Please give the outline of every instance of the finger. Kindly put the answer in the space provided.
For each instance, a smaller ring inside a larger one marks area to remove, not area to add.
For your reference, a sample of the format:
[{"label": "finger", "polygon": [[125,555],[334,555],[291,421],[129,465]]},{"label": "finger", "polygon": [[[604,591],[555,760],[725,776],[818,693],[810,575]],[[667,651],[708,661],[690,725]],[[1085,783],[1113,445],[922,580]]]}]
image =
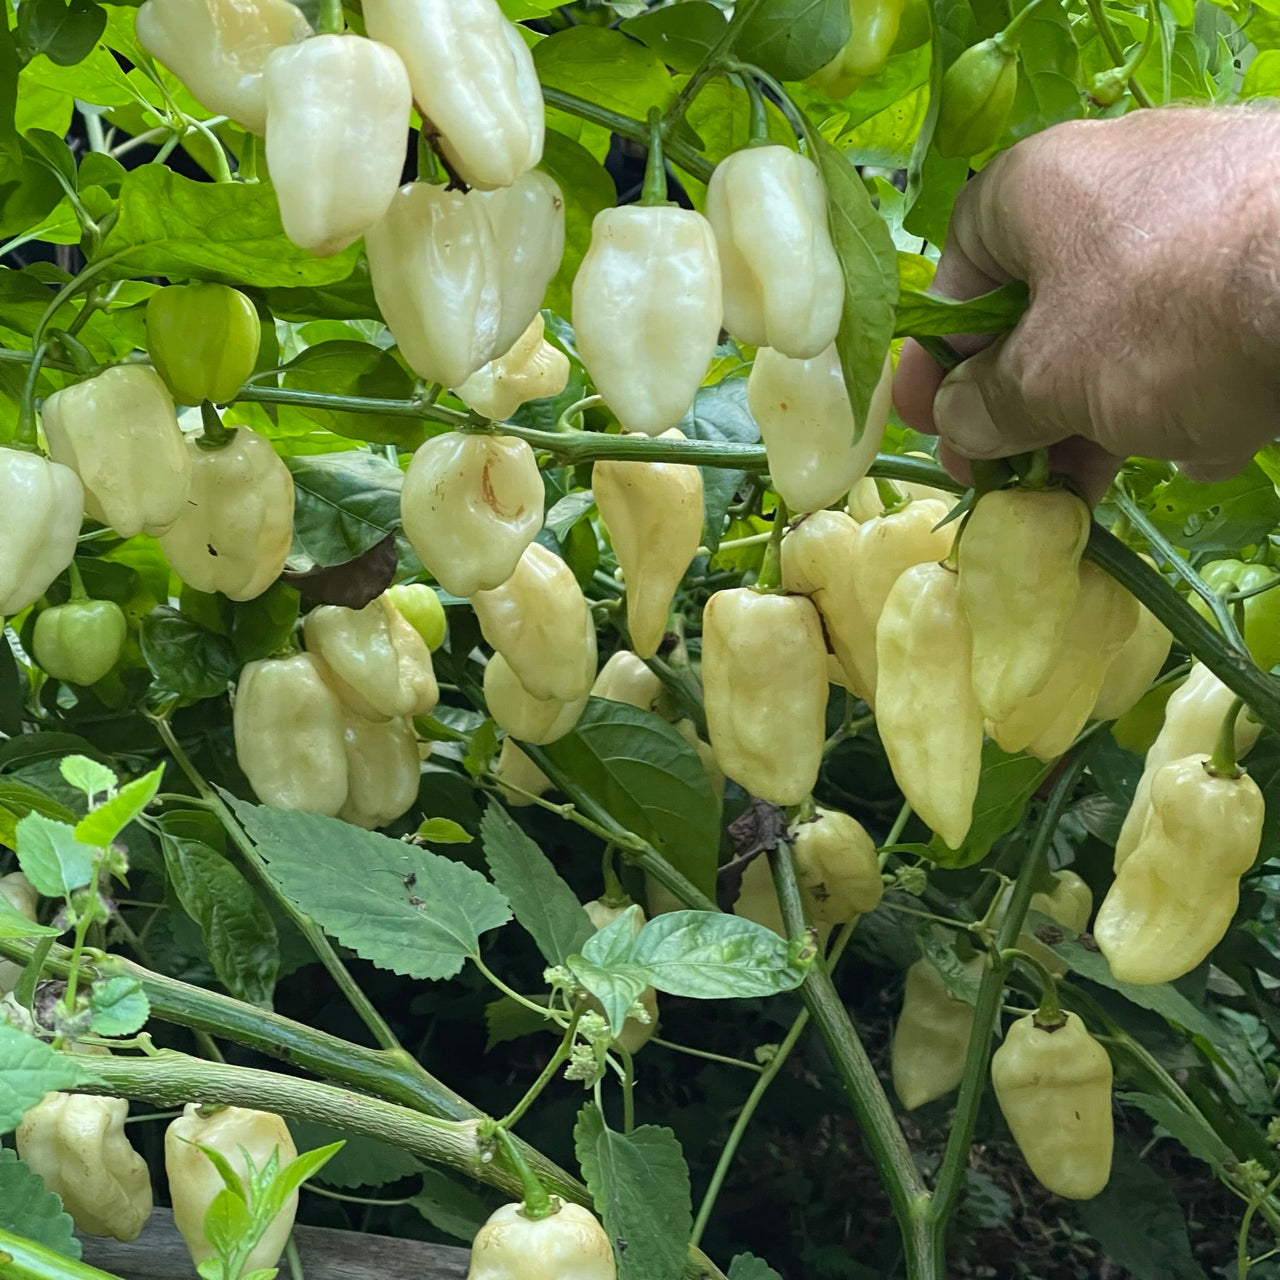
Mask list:
[{"label": "finger", "polygon": [[893,384],[893,403],[898,414],[910,427],[924,434],[937,434],[933,417],[933,405],[935,394],[945,375],[941,366],[914,339],[906,339],[901,350]]},{"label": "finger", "polygon": [[1051,445],[1073,434],[1052,417],[1042,414],[1029,402],[1020,377],[1014,372],[1016,347],[1005,337],[962,363],[942,381],[935,396],[932,410],[936,432],[958,453],[970,459],[994,459]]},{"label": "finger", "polygon": [[1124,459],[1108,452],[1092,441],[1076,436],[1052,446],[1049,451],[1050,469],[1052,473],[1069,478],[1092,506],[1096,506],[1108,489],[1123,464]]}]

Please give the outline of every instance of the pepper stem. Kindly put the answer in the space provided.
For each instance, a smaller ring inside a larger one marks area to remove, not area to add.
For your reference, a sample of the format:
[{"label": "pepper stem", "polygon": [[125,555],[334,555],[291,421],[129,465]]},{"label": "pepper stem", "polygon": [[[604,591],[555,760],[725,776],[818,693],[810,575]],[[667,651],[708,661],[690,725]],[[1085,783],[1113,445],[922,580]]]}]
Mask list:
[{"label": "pepper stem", "polygon": [[778,497],[774,515],[774,520],[770,538],[755,585],[756,589],[762,591],[776,591],[781,585],[780,549],[782,538],[789,516],[785,503]]},{"label": "pepper stem", "polygon": [[1021,28],[1034,10],[1041,4],[1044,0],[1031,0],[1031,3],[1027,5],[1016,14],[1002,32],[997,35],[995,39],[1000,48],[1008,52],[1016,51],[1020,38]]},{"label": "pepper stem", "polygon": [[1057,980],[1037,958],[1016,947],[1012,947],[1000,952],[1000,960],[1019,960],[1034,968],[1042,990],[1041,1000],[1034,1016],[1035,1025],[1047,1029],[1055,1029],[1066,1021],[1059,1002],[1057,991]]},{"label": "pepper stem", "polygon": [[625,907],[631,905],[631,899],[623,887],[617,875],[614,862],[615,852],[613,844],[607,844],[602,858],[603,900],[609,907]]},{"label": "pepper stem", "polygon": [[203,427],[202,435],[196,439],[198,446],[210,451],[222,448],[231,442],[236,433],[236,428],[227,428],[223,423],[215,407],[209,400],[205,400],[200,405]]},{"label": "pepper stem", "polygon": [[1235,697],[1222,723],[1213,754],[1207,765],[1208,772],[1216,777],[1238,778],[1242,772],[1237,761],[1235,743],[1236,722],[1243,706],[1243,698]]},{"label": "pepper stem", "polygon": [[507,1129],[498,1127],[495,1132],[508,1162],[521,1181],[523,1193],[523,1215],[530,1220],[537,1221],[554,1215],[560,1211],[560,1202],[551,1196],[533,1172]]},{"label": "pepper stem", "polygon": [[910,500],[898,487],[893,481],[882,477],[876,477],[874,481],[879,499],[886,515],[904,507]]},{"label": "pepper stem", "polygon": [[653,206],[667,204],[667,180],[662,138],[662,115],[658,108],[650,108],[648,117],[649,137],[649,150],[642,193],[639,203],[643,206]]},{"label": "pepper stem", "polygon": [[73,558],[68,567],[70,582],[70,600],[77,601],[89,598],[76,562]]},{"label": "pepper stem", "polygon": [[342,0],[321,0],[319,18],[317,29],[317,34],[342,34],[345,27],[345,19]]},{"label": "pepper stem", "polygon": [[744,72],[742,77],[750,102],[750,136],[749,145],[766,145],[771,141],[768,135],[768,122],[764,97],[756,77]]}]

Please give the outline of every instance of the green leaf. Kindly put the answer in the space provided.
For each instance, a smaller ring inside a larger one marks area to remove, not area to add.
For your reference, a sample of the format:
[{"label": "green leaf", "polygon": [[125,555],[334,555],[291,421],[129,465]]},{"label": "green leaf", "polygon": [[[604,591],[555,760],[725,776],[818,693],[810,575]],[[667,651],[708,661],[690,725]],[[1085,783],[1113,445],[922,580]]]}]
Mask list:
[{"label": "green leaf", "polygon": [[621,32],[601,27],[581,25],[564,29],[536,43],[533,53],[540,81],[546,87],[558,89],[636,119],[646,120],[650,106],[666,107],[677,92],[661,59],[651,50]]},{"label": "green leaf", "polygon": [[1123,1145],[1116,1147],[1110,1181],[1098,1197],[1078,1203],[1076,1210],[1080,1225],[1099,1242],[1116,1267],[1137,1280],[1206,1280],[1205,1273],[1192,1256],[1185,1219],[1165,1176],[1146,1165]]},{"label": "green leaf", "polygon": [[437,1167],[426,1167],[421,1170],[421,1189],[408,1203],[416,1210],[436,1229],[469,1244],[492,1211],[492,1206],[468,1186],[463,1186]]},{"label": "green leaf", "polygon": [[911,289],[903,290],[898,300],[894,336],[939,336],[963,333],[1000,333],[1012,328],[1019,320],[1028,305],[1029,294],[1025,283],[1014,281],[991,292],[963,302]]},{"label": "green leaf", "polygon": [[346,1189],[382,1186],[400,1179],[423,1173],[425,1168],[416,1157],[390,1144],[322,1124],[290,1118],[289,1128],[296,1145],[304,1150],[340,1142],[344,1144],[341,1149],[322,1169],[316,1179],[320,1184]]},{"label": "green leaf", "polygon": [[719,820],[714,798],[698,755],[671,725],[655,714],[620,703],[592,698],[573,732],[540,750],[556,769],[599,804],[624,827],[647,840],[702,891],[712,894],[719,847]]},{"label": "green leaf", "polygon": [[0,894],[0,939],[13,939],[33,937],[57,937],[60,931],[54,927],[42,925],[30,920],[12,906],[4,896]]},{"label": "green leaf", "polygon": [[12,33],[8,28],[7,21],[0,25],[0,161],[16,167],[21,164],[21,140],[15,124],[15,116],[21,60]]},{"label": "green leaf", "polygon": [[[324,341],[308,348],[283,367],[282,385],[289,388],[332,395],[395,400],[409,399],[413,391],[413,379],[390,353],[368,343],[345,340]],[[386,414],[350,413],[299,404],[297,412],[324,429],[346,438],[393,446],[412,452],[423,441],[423,425],[419,419]]]},{"label": "green leaf", "polygon": [[987,856],[996,840],[1012,829],[1021,818],[1029,801],[1053,767],[1025,753],[1009,755],[1000,750],[992,740],[983,743],[981,776],[975,801],[971,827],[960,849],[952,851],[936,833],[930,843],[930,858],[941,867],[962,868],[978,863]]},{"label": "green leaf", "polygon": [[1217,1177],[1222,1177],[1226,1165],[1236,1161],[1235,1153],[1201,1116],[1191,1114],[1167,1098],[1138,1092],[1117,1093],[1115,1101],[1138,1107],[1175,1139],[1193,1156],[1209,1165]]},{"label": "green leaf", "polygon": [[206,841],[192,836],[203,824],[218,825],[202,814],[181,811],[163,815],[161,841],[168,878],[185,912],[198,925],[208,956],[220,981],[235,998],[269,1008],[280,967],[278,932],[268,911],[238,869]]},{"label": "green leaf", "polygon": [[190,702],[224,695],[239,665],[230,640],[207,630],[171,607],[163,604],[142,619],[139,636],[142,655],[155,678],[156,692],[175,695]]},{"label": "green leaf", "polygon": [[92,878],[93,849],[77,840],[74,827],[51,820],[33,811],[17,824],[16,832],[18,860],[24,873],[42,896],[61,898],[71,891],[88,885]]},{"label": "green leaf", "polygon": [[845,303],[836,344],[859,436],[865,423],[873,394],[881,379],[884,362],[894,330],[894,312],[898,297],[897,253],[889,229],[872,204],[867,188],[847,157],[819,137],[814,157],[826,182],[831,233],[845,280]]},{"label": "green leaf", "polygon": [[1273,98],[1280,95],[1280,50],[1269,49],[1258,52],[1247,68],[1239,94],[1241,101],[1259,97]]},{"label": "green leaf", "polygon": [[46,792],[30,784],[13,779],[0,779],[0,844],[14,848],[17,821],[31,812],[38,812],[49,818],[74,825],[77,817],[60,802]]},{"label": "green leaf", "polygon": [[667,66],[678,72],[694,72],[724,33],[726,26],[725,16],[716,6],[704,0],[687,0],[680,4],[653,10],[623,22],[620,29],[653,50]]},{"label": "green leaf", "polygon": [[369,549],[400,528],[400,493],[403,477],[399,467],[385,458],[363,449],[318,455],[290,457],[283,459],[293,475],[296,495],[294,549],[318,566],[342,565]]},{"label": "green leaf", "polygon": [[508,922],[512,913],[504,896],[479,873],[462,864],[420,848],[319,815],[252,805],[223,793],[267,862],[270,876],[283,893],[330,935],[368,961],[403,976],[432,980],[454,977],[468,958],[479,954],[479,934]]},{"label": "green leaf", "polygon": [[496,800],[491,800],[481,820],[481,835],[486,860],[494,882],[507,898],[518,922],[530,933],[546,961],[552,965],[562,964],[594,934],[595,930],[573,891],[558,874],[545,855]]},{"label": "green leaf", "polygon": [[[497,1045],[529,1035],[556,1030],[547,1018],[508,996],[503,996],[497,1000],[489,1002],[485,1008],[487,1035],[485,1053],[489,1052]],[[537,1001],[537,996],[531,998]]]},{"label": "green leaf", "polygon": [[[442,844],[471,843],[474,839],[473,835],[453,819],[441,817],[434,817],[423,820],[415,834],[420,839],[429,843]],[[457,740],[446,738],[442,740]]]},{"label": "green leaf", "polygon": [[1229,480],[1211,483],[1196,483],[1180,473],[1153,492],[1148,513],[1156,526],[1178,546],[1201,553],[1231,552],[1257,542],[1265,542],[1280,519],[1280,495],[1260,467],[1251,462],[1246,470]]},{"label": "green leaf", "polygon": [[750,1253],[744,1253],[735,1256],[732,1260],[727,1274],[728,1280],[783,1280],[778,1274],[761,1259]]},{"label": "green leaf", "polygon": [[92,1012],[91,1031],[104,1036],[124,1036],[133,1034],[144,1026],[150,1015],[149,1002],[138,980],[125,976],[116,976],[93,984],[90,990],[90,1005]]},{"label": "green leaf", "polygon": [[804,970],[791,961],[789,942],[767,928],[733,915],[706,911],[676,911],[662,914],[646,924],[636,938],[629,957],[647,976],[648,984],[671,995],[700,999],[760,997],[794,989],[804,980]]},{"label": "green leaf", "polygon": [[833,60],[849,39],[851,32],[850,6],[846,0],[763,0],[737,27],[733,47],[735,57],[760,67],[776,78],[784,80],[802,80]]},{"label": "green leaf", "polygon": [[625,1134],[606,1129],[600,1110],[592,1103],[583,1107],[574,1130],[575,1152],[602,1222],[615,1245],[619,1280],[678,1280],[682,1272],[692,1228],[691,1194],[688,1171],[679,1141],[669,1129],[645,1124]]},{"label": "green leaf", "polygon": [[76,838],[84,844],[99,848],[107,847],[130,822],[134,821],[150,803],[159,789],[164,770],[163,764],[149,773],[125,785],[113,797],[81,819],[75,829]]},{"label": "green leaf", "polygon": [[73,1236],[74,1226],[71,1216],[63,1211],[60,1197],[55,1192],[47,1191],[41,1178],[20,1161],[15,1150],[0,1147],[0,1203],[3,1207],[2,1221],[4,1228],[75,1260],[81,1259],[82,1253],[80,1241]]},{"label": "green leaf", "polygon": [[28,60],[43,52],[56,65],[70,66],[80,62],[93,49],[105,29],[107,17],[105,10],[92,0],[29,0],[18,8],[17,34],[25,46]]},{"label": "green leaf", "polygon": [[157,275],[180,279],[194,277],[231,284],[264,287],[296,287],[340,281],[350,273],[360,252],[358,245],[330,258],[319,258],[287,240],[283,235],[274,191],[269,184],[194,182],[161,165],[147,164],[130,171],[121,187],[119,217],[105,238],[100,256],[118,259],[119,274],[127,276]]},{"label": "green leaf", "polygon": [[59,770],[65,781],[83,793],[91,800],[97,795],[115,790],[118,784],[118,777],[113,771],[101,763],[83,755],[74,754],[66,757],[60,762]]},{"label": "green leaf", "polygon": [[0,1022],[0,1134],[9,1132],[17,1126],[26,1111],[40,1101],[47,1092],[65,1090],[97,1081],[89,1066],[90,1060],[55,1051],[49,1045]]},{"label": "green leaf", "polygon": [[[747,406],[747,379],[739,377],[725,379],[717,384],[700,388],[690,411],[679,427],[688,438],[709,441],[729,441],[741,444],[754,444],[759,442],[759,429]],[[727,509],[735,499],[747,472],[738,469],[705,467],[701,469],[703,481],[704,518],[704,543],[713,552],[718,548],[723,534]]]},{"label": "green leaf", "polygon": [[615,1035],[620,1034],[623,1029],[628,1011],[649,984],[647,972],[632,962],[639,908],[633,905],[590,938],[583,947],[583,954],[568,957],[567,965],[586,989],[600,1001]]},{"label": "green leaf", "polygon": [[549,285],[544,305],[563,317],[571,314],[572,283],[590,242],[592,222],[599,212],[615,205],[616,189],[612,178],[598,160],[580,143],[555,129],[547,128],[543,154],[539,167],[555,180],[561,189],[565,204],[565,249],[558,272]]}]

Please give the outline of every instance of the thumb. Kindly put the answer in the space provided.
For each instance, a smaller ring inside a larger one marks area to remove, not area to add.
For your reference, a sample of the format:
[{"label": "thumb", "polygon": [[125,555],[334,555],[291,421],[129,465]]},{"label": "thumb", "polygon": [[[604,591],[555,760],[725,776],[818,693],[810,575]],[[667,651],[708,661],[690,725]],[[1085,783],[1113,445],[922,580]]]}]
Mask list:
[{"label": "thumb", "polygon": [[1024,380],[1016,371],[1017,330],[962,362],[939,386],[933,405],[933,417],[939,437],[957,453],[967,458],[988,459],[1005,457],[1053,444],[1073,434],[1055,415],[1049,417],[1036,406],[1045,403],[1044,398],[1027,396]]}]

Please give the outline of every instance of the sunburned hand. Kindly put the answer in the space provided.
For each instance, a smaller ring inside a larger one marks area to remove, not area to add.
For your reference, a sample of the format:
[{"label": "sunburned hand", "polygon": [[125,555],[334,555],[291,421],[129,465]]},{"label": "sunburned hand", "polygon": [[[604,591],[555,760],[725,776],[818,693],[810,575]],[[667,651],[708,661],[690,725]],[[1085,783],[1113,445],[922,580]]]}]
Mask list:
[{"label": "sunburned hand", "polygon": [[1000,154],[959,197],[933,287],[938,293],[965,300],[1017,278],[1030,285],[1031,305],[1013,332],[995,340],[967,335],[952,341],[967,359],[948,377],[916,342],[905,343],[894,386],[896,407],[910,426],[941,436],[941,458],[958,477],[967,478],[967,459],[991,459],[1051,445],[1053,467],[1074,475],[1091,497],[1100,495],[1128,454],[1175,460],[1195,479],[1221,479],[1239,471],[1276,429],[1280,414],[1280,112],[1253,110],[1139,110],[1118,120],[1063,123]]}]

